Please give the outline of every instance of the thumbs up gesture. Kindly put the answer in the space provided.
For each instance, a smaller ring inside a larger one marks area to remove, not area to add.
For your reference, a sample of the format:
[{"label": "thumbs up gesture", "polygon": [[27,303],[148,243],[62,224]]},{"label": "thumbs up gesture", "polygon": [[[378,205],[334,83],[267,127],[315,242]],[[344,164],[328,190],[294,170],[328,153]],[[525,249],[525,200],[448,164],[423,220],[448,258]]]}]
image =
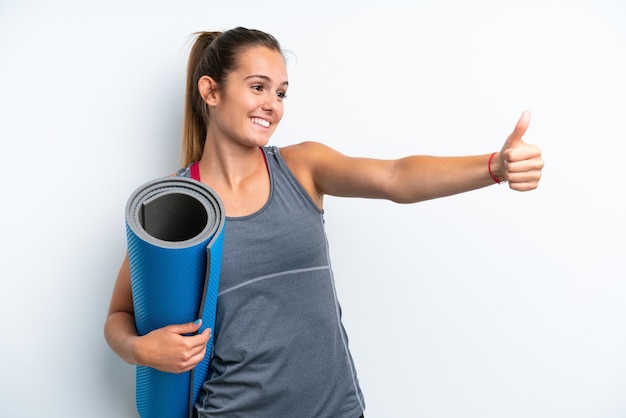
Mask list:
[{"label": "thumbs up gesture", "polygon": [[513,131],[506,140],[499,154],[499,173],[497,176],[499,179],[508,181],[510,189],[520,191],[529,191],[537,188],[541,175],[544,164],[541,155],[541,151],[537,146],[525,143],[523,137],[527,130],[530,122],[530,112],[524,111],[518,121]]}]

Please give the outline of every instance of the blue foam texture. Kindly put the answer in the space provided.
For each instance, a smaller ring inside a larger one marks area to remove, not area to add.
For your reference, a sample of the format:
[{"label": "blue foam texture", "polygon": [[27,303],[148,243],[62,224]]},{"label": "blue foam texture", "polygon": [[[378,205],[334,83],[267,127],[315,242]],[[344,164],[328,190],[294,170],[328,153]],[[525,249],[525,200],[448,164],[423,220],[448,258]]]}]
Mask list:
[{"label": "blue foam texture", "polygon": [[[225,218],[223,205],[217,194],[205,185],[192,179],[177,177],[167,177],[149,182],[136,189],[128,200],[126,211],[126,226],[135,322],[139,335],[144,335],[156,329],[169,325],[191,322],[201,317],[202,325],[198,332],[214,327],[225,226]],[[145,366],[136,366],[136,404],[139,415],[143,418],[190,418],[208,371],[212,354],[213,338],[211,334],[204,359],[191,371],[178,374],[164,372]]]}]

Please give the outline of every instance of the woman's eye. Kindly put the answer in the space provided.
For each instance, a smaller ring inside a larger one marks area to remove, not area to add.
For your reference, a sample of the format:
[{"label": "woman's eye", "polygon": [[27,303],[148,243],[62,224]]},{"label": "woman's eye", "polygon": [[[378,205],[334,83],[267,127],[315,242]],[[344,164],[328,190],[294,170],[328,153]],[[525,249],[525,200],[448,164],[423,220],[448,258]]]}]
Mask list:
[{"label": "woman's eye", "polygon": [[287,96],[286,92],[280,92],[276,94],[280,99],[284,99],[288,97]]},{"label": "woman's eye", "polygon": [[252,89],[258,91],[262,91],[263,89],[262,85],[254,85],[253,84]]}]

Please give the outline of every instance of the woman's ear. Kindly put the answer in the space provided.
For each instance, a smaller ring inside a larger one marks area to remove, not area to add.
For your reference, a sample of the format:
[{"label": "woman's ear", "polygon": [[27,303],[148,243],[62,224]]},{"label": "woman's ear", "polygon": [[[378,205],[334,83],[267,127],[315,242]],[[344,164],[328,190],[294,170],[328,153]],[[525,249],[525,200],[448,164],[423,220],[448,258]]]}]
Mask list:
[{"label": "woman's ear", "polygon": [[217,104],[217,83],[210,77],[205,75],[200,78],[198,82],[198,89],[201,96],[204,102],[208,105],[213,106]]}]

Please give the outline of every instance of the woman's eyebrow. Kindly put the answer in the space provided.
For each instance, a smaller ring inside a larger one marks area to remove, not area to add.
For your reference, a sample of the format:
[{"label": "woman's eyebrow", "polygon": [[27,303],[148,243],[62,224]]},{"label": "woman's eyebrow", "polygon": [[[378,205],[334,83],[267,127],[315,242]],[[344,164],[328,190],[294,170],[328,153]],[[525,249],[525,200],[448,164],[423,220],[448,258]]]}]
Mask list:
[{"label": "woman's eyebrow", "polygon": [[[250,75],[244,78],[244,80],[247,80],[253,78],[260,78],[265,80],[269,82],[271,82],[271,78],[267,76],[263,75],[258,75],[252,74],[254,75]],[[283,85],[287,86],[289,85],[288,81],[284,81],[284,82],[280,84]]]}]

